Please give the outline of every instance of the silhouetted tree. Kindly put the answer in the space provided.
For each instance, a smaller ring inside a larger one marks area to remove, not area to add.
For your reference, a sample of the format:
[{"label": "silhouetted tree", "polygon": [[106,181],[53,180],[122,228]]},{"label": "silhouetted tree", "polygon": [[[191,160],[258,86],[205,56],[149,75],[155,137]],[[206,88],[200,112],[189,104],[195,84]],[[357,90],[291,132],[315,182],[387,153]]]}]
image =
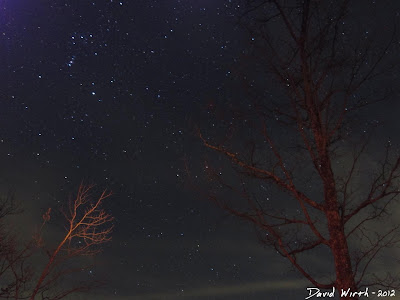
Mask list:
[{"label": "silhouetted tree", "polygon": [[22,212],[21,205],[15,201],[15,193],[10,191],[6,196],[0,198],[0,283],[0,298],[8,298],[12,295],[19,295],[19,293],[23,288],[24,284],[31,279],[31,270],[24,262],[32,253],[33,248],[31,243],[27,243],[24,247],[20,248],[16,236],[16,234],[11,227],[7,225],[7,219],[11,216],[18,214]]},{"label": "silhouetted tree", "polygon": [[[394,43],[394,33],[384,45],[373,45],[370,38],[358,35],[357,24],[353,24],[353,33],[349,34],[346,25],[351,1],[318,1],[248,0],[232,2],[244,11],[239,22],[251,33],[252,49],[241,60],[244,66],[236,72],[246,91],[246,96],[250,101],[241,100],[239,114],[237,108],[234,118],[241,121],[244,126],[235,130],[239,134],[246,133],[251,141],[241,147],[233,137],[217,145],[200,130],[199,135],[204,145],[228,158],[239,176],[240,182],[236,183],[231,179],[226,179],[225,174],[208,162],[205,167],[211,180],[216,183],[207,196],[229,213],[253,223],[264,243],[271,245],[316,287],[357,290],[367,286],[396,287],[398,282],[391,274],[382,279],[367,273],[368,268],[382,249],[396,245],[399,241],[399,225],[390,226],[383,232],[370,231],[376,223],[390,215],[390,206],[399,196],[400,157],[392,157],[389,140],[381,165],[368,183],[363,167],[368,139],[367,134],[356,134],[354,120],[366,106],[387,99],[391,90],[385,87],[378,77],[392,66],[386,56]],[[331,281],[323,282],[304,265],[301,255],[319,248],[326,249],[334,264],[335,276]],[[267,201],[258,188],[262,184],[272,190],[281,201]],[[280,93],[270,98],[268,89]],[[283,210],[273,207],[283,203]],[[234,192],[228,195],[221,190]],[[351,299],[348,295],[340,299]]]}]

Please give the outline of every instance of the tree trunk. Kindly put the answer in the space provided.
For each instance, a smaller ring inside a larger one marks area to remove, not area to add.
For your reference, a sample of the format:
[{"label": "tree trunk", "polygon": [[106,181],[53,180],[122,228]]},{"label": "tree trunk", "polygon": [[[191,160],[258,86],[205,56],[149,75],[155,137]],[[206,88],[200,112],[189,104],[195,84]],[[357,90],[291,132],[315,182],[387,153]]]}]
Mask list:
[{"label": "tree trunk", "polygon": [[[341,295],[341,291],[350,289],[351,291],[356,292],[357,288],[355,284],[353,271],[352,269],[348,246],[344,231],[344,227],[341,220],[338,210],[329,210],[326,214],[328,222],[328,228],[330,236],[330,246],[334,259],[336,278],[335,286],[340,297]],[[352,297],[348,296],[344,296],[339,299],[346,300],[354,300],[359,298],[357,297]]]},{"label": "tree trunk", "polygon": [[325,213],[327,220],[329,235],[329,245],[333,255],[334,260],[336,277],[335,286],[341,300],[355,300],[359,298],[357,296],[353,297],[349,295],[341,297],[342,290],[348,291],[349,287],[352,292],[357,292],[357,288],[355,283],[347,241],[344,228],[343,220],[340,214],[336,190],[335,181],[329,158],[326,151],[321,151],[323,159],[322,160],[322,169],[321,174],[324,181],[324,196],[326,205],[326,209]]}]

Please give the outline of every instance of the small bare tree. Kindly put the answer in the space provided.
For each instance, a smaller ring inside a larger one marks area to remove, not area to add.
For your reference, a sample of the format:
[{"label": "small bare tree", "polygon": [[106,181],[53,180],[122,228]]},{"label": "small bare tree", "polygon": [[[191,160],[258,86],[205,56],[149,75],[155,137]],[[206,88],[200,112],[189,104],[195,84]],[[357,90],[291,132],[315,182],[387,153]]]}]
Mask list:
[{"label": "small bare tree", "polygon": [[[394,35],[384,46],[373,46],[369,38],[357,38],[357,32],[349,36],[345,28],[351,1],[318,1],[249,0],[239,1],[246,12],[239,19],[251,33],[255,65],[245,66],[248,74],[237,72],[251,100],[241,107],[241,120],[254,138],[242,149],[230,139],[220,144],[215,144],[199,130],[199,135],[204,145],[228,158],[239,175],[241,185],[225,179],[221,172],[207,162],[206,168],[210,179],[217,183],[217,187],[234,192],[232,197],[226,197],[212,189],[208,196],[222,208],[232,214],[253,223],[257,229],[263,242],[274,247],[283,256],[306,278],[316,287],[356,291],[361,288],[377,285],[381,287],[395,287],[398,282],[391,274],[381,279],[366,272],[382,249],[396,245],[399,241],[399,226],[395,225],[382,232],[371,232],[369,225],[386,217],[399,194],[400,157],[392,157],[388,143],[381,165],[368,183],[358,186],[360,179],[365,180],[365,176],[361,175],[368,138],[354,133],[354,120],[362,108],[388,98],[391,92],[382,85],[373,89],[371,82],[379,86],[379,75],[395,65],[387,64],[386,55],[394,43]],[[324,283],[302,263],[301,256],[319,248],[325,249],[334,264],[335,277]],[[277,210],[247,183],[251,179],[257,185],[265,185],[276,189],[275,197],[281,197],[280,203],[285,203],[286,209]],[[274,99],[265,90],[279,85],[281,91]],[[354,147],[348,146],[359,138],[362,142],[355,142]],[[337,168],[338,161],[348,161]],[[340,299],[356,299],[346,295]],[[257,70],[267,70],[263,75]],[[243,133],[243,129],[237,129],[238,134]],[[358,243],[359,247],[350,248]]]},{"label": "small bare tree", "polygon": [[[78,191],[76,198],[69,201],[68,211],[62,212],[67,222],[65,235],[54,250],[48,252],[48,261],[38,279],[31,295],[29,299],[34,300],[37,295],[41,294],[43,299],[46,293],[53,287],[60,283],[60,279],[67,275],[81,271],[85,269],[80,266],[75,269],[65,265],[66,262],[70,263],[71,259],[84,256],[91,256],[96,254],[102,250],[98,246],[110,241],[113,227],[112,223],[113,217],[104,211],[101,207],[102,201],[112,194],[104,191],[97,200],[93,201],[90,196],[90,191],[93,186],[85,186],[81,184]],[[91,286],[86,282],[83,284],[50,296],[46,294],[45,299],[57,300],[61,299],[70,294],[75,292],[88,290]],[[44,222],[50,221],[50,208],[43,216]]]},{"label": "small bare tree", "polygon": [[[96,201],[91,198],[90,192],[93,187],[81,184],[76,197],[69,200],[68,209],[61,211],[67,223],[65,227],[66,231],[56,246],[50,250],[46,248],[42,236],[46,224],[50,221],[51,211],[50,207],[43,216],[43,221],[41,227],[34,235],[32,239],[20,251],[17,246],[17,241],[14,237],[3,240],[7,247],[0,253],[1,264],[0,269],[0,279],[6,279],[9,283],[0,290],[0,298],[11,299],[35,299],[58,300],[77,292],[83,292],[99,286],[100,282],[83,280],[77,284],[65,284],[61,281],[70,278],[73,273],[77,275],[91,267],[82,262],[81,258],[95,255],[101,251],[101,245],[111,241],[112,225],[113,217],[101,208],[102,202],[112,194],[104,190]],[[40,270],[40,263],[33,264],[32,261],[37,253],[36,249],[44,249],[43,253],[47,255],[40,273],[34,272],[32,266]]]}]

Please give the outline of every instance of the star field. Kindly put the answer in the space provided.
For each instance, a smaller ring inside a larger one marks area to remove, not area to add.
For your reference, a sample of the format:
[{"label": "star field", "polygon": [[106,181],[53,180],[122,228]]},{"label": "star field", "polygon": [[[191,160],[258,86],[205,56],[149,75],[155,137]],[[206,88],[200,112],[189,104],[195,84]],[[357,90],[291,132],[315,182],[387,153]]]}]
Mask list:
[{"label": "star field", "polygon": [[[304,283],[284,259],[259,244],[251,226],[226,215],[206,199],[201,199],[187,183],[186,158],[189,162],[193,177],[200,186],[204,184],[203,164],[206,152],[196,134],[196,126],[203,128],[207,136],[218,136],[218,127],[229,126],[229,120],[218,115],[215,106],[229,107],[235,96],[232,80],[234,67],[254,39],[235,24],[235,15],[241,7],[232,7],[232,1],[216,0],[191,1],[187,0],[160,1],[156,0],[50,1],[2,0],[0,4],[0,140],[0,184],[2,190],[13,185],[26,210],[18,223],[27,228],[40,221],[41,214],[50,206],[55,209],[75,191],[81,180],[112,190],[114,195],[104,205],[115,218],[113,240],[96,259],[96,266],[87,273],[88,278],[98,276],[109,281],[105,287],[80,299],[174,299],[183,295],[190,299],[264,299],[267,293],[273,300],[302,295]],[[365,33],[365,39],[377,24],[370,23]],[[399,7],[391,11],[398,17]],[[268,187],[261,186],[261,190],[268,193]],[[368,1],[369,8],[375,1]]]}]

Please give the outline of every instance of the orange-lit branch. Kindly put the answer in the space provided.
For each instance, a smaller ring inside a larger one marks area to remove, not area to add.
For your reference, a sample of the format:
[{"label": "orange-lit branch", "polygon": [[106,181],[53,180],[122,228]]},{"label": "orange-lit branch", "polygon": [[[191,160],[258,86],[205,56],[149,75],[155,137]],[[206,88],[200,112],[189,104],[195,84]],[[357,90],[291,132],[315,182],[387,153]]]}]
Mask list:
[{"label": "orange-lit branch", "polygon": [[[101,208],[102,201],[110,196],[110,192],[104,191],[96,201],[91,201],[90,192],[94,185],[86,186],[81,184],[75,199],[70,200],[69,205],[69,213],[63,212],[68,224],[66,234],[57,247],[49,256],[49,260],[42,272],[32,293],[29,299],[34,300],[36,295],[42,290],[46,288],[46,282],[51,282],[51,273],[55,266],[75,256],[82,256],[93,255],[102,250],[95,246],[111,241],[112,226],[113,217]],[[44,217],[44,220],[49,220],[49,211]],[[66,251],[68,254],[62,254],[61,251]],[[76,240],[77,246],[72,244]]]}]

